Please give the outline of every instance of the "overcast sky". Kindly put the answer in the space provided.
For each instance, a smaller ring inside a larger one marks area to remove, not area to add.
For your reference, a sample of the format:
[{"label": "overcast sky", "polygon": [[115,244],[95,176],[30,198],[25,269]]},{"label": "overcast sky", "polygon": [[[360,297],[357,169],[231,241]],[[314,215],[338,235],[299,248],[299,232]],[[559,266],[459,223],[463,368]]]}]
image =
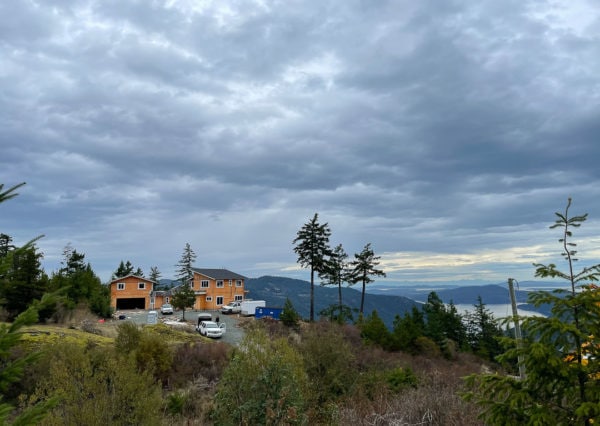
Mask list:
[{"label": "overcast sky", "polygon": [[533,279],[533,262],[560,262],[559,230],[548,229],[571,195],[573,214],[589,213],[589,220],[574,233],[582,265],[600,262],[600,4],[595,0],[485,0],[361,1],[357,0],[213,1],[57,1],[0,1],[0,182],[7,188],[25,180],[18,197],[1,205],[0,230],[20,243],[44,233],[38,244],[48,274],[59,269],[63,250],[68,244],[82,254],[105,283],[122,259],[148,272],[153,265],[171,279],[186,242],[196,251],[196,267],[227,268],[249,277],[278,275],[309,279],[309,272],[298,268],[292,242],[301,226],[315,214],[332,229],[331,245],[342,244],[350,256],[371,243],[390,282],[505,282],[509,276],[521,281]]}]

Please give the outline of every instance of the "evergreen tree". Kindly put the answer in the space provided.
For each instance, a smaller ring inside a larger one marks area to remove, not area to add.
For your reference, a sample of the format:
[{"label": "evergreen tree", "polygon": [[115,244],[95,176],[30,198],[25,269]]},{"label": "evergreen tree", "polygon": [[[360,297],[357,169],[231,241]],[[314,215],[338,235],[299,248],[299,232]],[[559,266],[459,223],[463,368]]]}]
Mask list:
[{"label": "evergreen tree", "polygon": [[157,283],[157,290],[159,286],[158,285],[161,277],[161,273],[158,268],[157,266],[153,266],[150,268],[150,272],[149,279],[154,282]]},{"label": "evergreen tree", "polygon": [[26,310],[29,305],[35,300],[41,298],[44,293],[48,290],[48,278],[41,266],[42,253],[37,252],[36,245],[32,245],[16,252],[12,258],[12,265],[8,272],[0,281],[2,284],[2,296],[4,300],[11,319],[20,313]]},{"label": "evergreen tree", "polygon": [[379,316],[376,310],[373,310],[371,314],[366,317],[360,324],[361,336],[368,341],[376,344],[385,349],[391,349],[392,341],[390,332],[383,321]]},{"label": "evergreen tree", "polygon": [[0,203],[1,203],[17,196],[18,194],[16,190],[26,184],[23,181],[22,183],[15,185],[12,187],[4,191],[2,191],[4,187],[4,184],[0,184]]},{"label": "evergreen tree", "polygon": [[11,251],[17,248],[12,243],[12,239],[13,238],[8,235],[1,233],[0,234],[0,258],[6,257],[10,251]]},{"label": "evergreen tree", "polygon": [[64,259],[61,263],[63,266],[57,273],[53,274],[50,280],[50,288],[54,290],[64,289],[66,292],[66,309],[73,309],[80,303],[86,304],[92,312],[106,318],[110,317],[112,313],[110,305],[110,295],[107,287],[102,285],[101,281],[94,272],[90,264],[85,262],[85,254],[79,253],[69,245],[63,251]]},{"label": "evergreen tree", "polygon": [[185,312],[186,308],[193,308],[196,300],[196,296],[194,292],[186,280],[186,283],[181,285],[172,296],[171,303],[176,309],[182,309],[182,318],[185,322]]},{"label": "evergreen tree", "polygon": [[132,263],[128,260],[124,263],[122,259],[116,271],[112,275],[112,279],[120,278],[125,277],[130,275],[134,275],[140,277],[144,277],[143,271],[139,266],[134,272],[134,267]]},{"label": "evergreen tree", "polygon": [[[55,303],[50,296],[45,295],[39,303],[33,303],[24,311],[17,316],[12,324],[0,324],[0,424],[6,424],[10,416],[12,424],[35,424],[41,421],[47,413],[56,403],[56,398],[49,399],[42,403],[38,403],[21,412],[18,416],[12,417],[13,408],[5,399],[7,389],[12,384],[21,380],[25,366],[32,363],[37,357],[38,353],[20,354],[14,352],[22,337],[21,328],[34,323],[38,320],[38,310],[48,305]],[[13,266],[13,258],[32,248],[34,239],[22,247],[4,252],[0,257],[0,277],[4,276]],[[2,191],[4,185],[0,183],[0,204],[16,196],[15,190],[25,184],[21,183],[10,188],[6,191]]]},{"label": "evergreen tree", "polygon": [[179,261],[176,266],[176,278],[183,284],[188,283],[188,286],[191,282],[193,277],[192,267],[196,259],[196,255],[189,243],[186,243],[181,257]]},{"label": "evergreen tree", "polygon": [[417,352],[417,339],[425,335],[425,322],[423,312],[415,306],[413,306],[411,312],[406,312],[402,318],[398,314],[394,320],[393,329],[392,333],[395,349],[404,350],[413,353]]},{"label": "evergreen tree", "polygon": [[292,243],[295,244],[294,251],[298,256],[297,261],[302,267],[310,268],[310,313],[309,320],[314,322],[314,273],[324,273],[326,266],[326,258],[332,254],[331,250],[329,246],[329,239],[331,232],[327,223],[321,225],[318,221],[318,215],[316,212],[314,217],[308,222],[297,232],[297,236]]},{"label": "evergreen tree", "polygon": [[453,303],[446,306],[439,297],[436,292],[431,292],[428,296],[427,302],[423,307],[423,311],[425,318],[425,331],[424,335],[434,341],[440,348],[446,357],[452,357],[453,349],[449,346],[451,341],[460,348],[464,348],[466,344],[466,329],[462,317],[457,311]]},{"label": "evergreen tree", "polygon": [[349,257],[344,250],[342,244],[338,244],[333,250],[330,255],[326,260],[323,271],[319,274],[320,278],[324,280],[323,285],[336,285],[338,288],[338,293],[339,311],[341,314],[343,305],[342,300],[342,284],[350,279],[350,273],[346,259]]},{"label": "evergreen tree", "polygon": [[352,268],[350,279],[351,284],[362,283],[361,303],[359,312],[359,316],[363,316],[364,306],[364,301],[366,290],[366,285],[374,281],[370,276],[378,276],[385,277],[386,275],[383,270],[375,269],[379,262],[380,257],[374,255],[374,252],[371,248],[371,244],[368,242],[360,253],[354,255],[354,259],[350,264]]},{"label": "evergreen tree", "polygon": [[477,302],[474,306],[474,310],[466,314],[465,318],[467,339],[471,350],[476,354],[493,362],[496,356],[502,353],[502,346],[500,340],[504,335],[503,331],[491,312],[483,302],[481,296],[478,296]]},{"label": "evergreen tree", "polygon": [[299,314],[294,307],[293,304],[289,298],[286,298],[283,309],[280,315],[280,319],[284,325],[289,326],[287,327],[292,327],[297,325],[300,318]]},{"label": "evergreen tree", "polygon": [[66,276],[71,276],[78,272],[82,271],[86,269],[85,254],[77,252],[69,243],[63,250],[63,259],[60,263],[64,266],[59,270],[59,274]]},{"label": "evergreen tree", "polygon": [[133,266],[130,262],[129,260],[125,263],[122,259],[116,271],[113,272],[112,277],[113,280],[119,278],[125,277],[132,274],[133,272]]},{"label": "evergreen tree", "polygon": [[556,213],[557,220],[550,228],[562,228],[563,232],[559,240],[566,263],[566,271],[559,270],[555,264],[535,264],[537,278],[564,278],[569,284],[568,290],[538,291],[530,294],[529,301],[537,306],[551,304],[551,315],[547,317],[537,316],[526,317],[521,326],[525,337],[522,345],[514,346],[497,358],[502,362],[522,358],[526,374],[522,381],[507,375],[473,375],[467,380],[472,389],[465,397],[474,400],[484,408],[483,416],[488,424],[576,424],[589,425],[600,420],[600,319],[600,291],[589,282],[597,282],[600,277],[600,264],[584,267],[579,273],[574,271],[576,244],[571,241],[573,228],[579,227],[586,219],[587,215],[569,217],[570,198],[564,213]]},{"label": "evergreen tree", "polygon": [[322,317],[328,318],[330,321],[340,323],[338,324],[343,324],[348,322],[352,323],[354,321],[353,310],[354,312],[358,311],[358,308],[352,308],[347,305],[332,304],[327,307],[321,310],[318,314]]}]

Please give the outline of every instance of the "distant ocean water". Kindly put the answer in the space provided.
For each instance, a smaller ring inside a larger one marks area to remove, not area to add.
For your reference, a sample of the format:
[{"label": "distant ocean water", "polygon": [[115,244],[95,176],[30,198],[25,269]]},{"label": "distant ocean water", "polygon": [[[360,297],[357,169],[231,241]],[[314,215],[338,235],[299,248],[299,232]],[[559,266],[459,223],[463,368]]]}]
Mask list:
[{"label": "distant ocean water", "polygon": [[[493,304],[487,305],[486,303],[486,308],[493,314],[494,318],[498,319],[507,317],[512,316],[512,309],[510,304]],[[474,305],[465,304],[457,304],[456,307],[459,313],[462,314],[466,311],[471,311],[474,309]],[[518,314],[521,316],[544,316],[537,312],[518,309]]]}]

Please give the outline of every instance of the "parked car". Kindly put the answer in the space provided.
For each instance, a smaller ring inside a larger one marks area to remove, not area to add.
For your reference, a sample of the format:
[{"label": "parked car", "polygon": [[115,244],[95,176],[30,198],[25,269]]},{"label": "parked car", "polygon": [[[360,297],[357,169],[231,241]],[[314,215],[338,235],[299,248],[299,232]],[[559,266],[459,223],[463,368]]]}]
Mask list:
[{"label": "parked car", "polygon": [[224,330],[224,324],[221,326],[215,322],[211,321],[201,321],[197,327],[197,331],[203,336],[213,338],[219,338],[223,336]]},{"label": "parked car", "polygon": [[160,309],[162,314],[164,315],[169,314],[173,314],[174,312],[172,305],[168,304],[163,304]]}]

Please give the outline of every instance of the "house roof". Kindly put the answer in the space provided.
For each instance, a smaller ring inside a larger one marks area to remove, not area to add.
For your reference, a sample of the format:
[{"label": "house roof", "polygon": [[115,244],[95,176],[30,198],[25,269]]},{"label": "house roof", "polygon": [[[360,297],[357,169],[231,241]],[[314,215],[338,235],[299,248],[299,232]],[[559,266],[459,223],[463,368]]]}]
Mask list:
[{"label": "house roof", "polygon": [[203,275],[209,278],[219,280],[224,279],[222,280],[229,279],[236,279],[241,280],[246,279],[246,277],[223,268],[219,269],[201,268],[191,268],[192,271],[201,275]]},{"label": "house roof", "polygon": [[131,277],[148,282],[155,284],[157,284],[157,282],[144,277],[139,276],[132,274],[122,277],[118,277],[110,281],[112,282],[108,283],[111,284],[122,281],[123,280]]}]

